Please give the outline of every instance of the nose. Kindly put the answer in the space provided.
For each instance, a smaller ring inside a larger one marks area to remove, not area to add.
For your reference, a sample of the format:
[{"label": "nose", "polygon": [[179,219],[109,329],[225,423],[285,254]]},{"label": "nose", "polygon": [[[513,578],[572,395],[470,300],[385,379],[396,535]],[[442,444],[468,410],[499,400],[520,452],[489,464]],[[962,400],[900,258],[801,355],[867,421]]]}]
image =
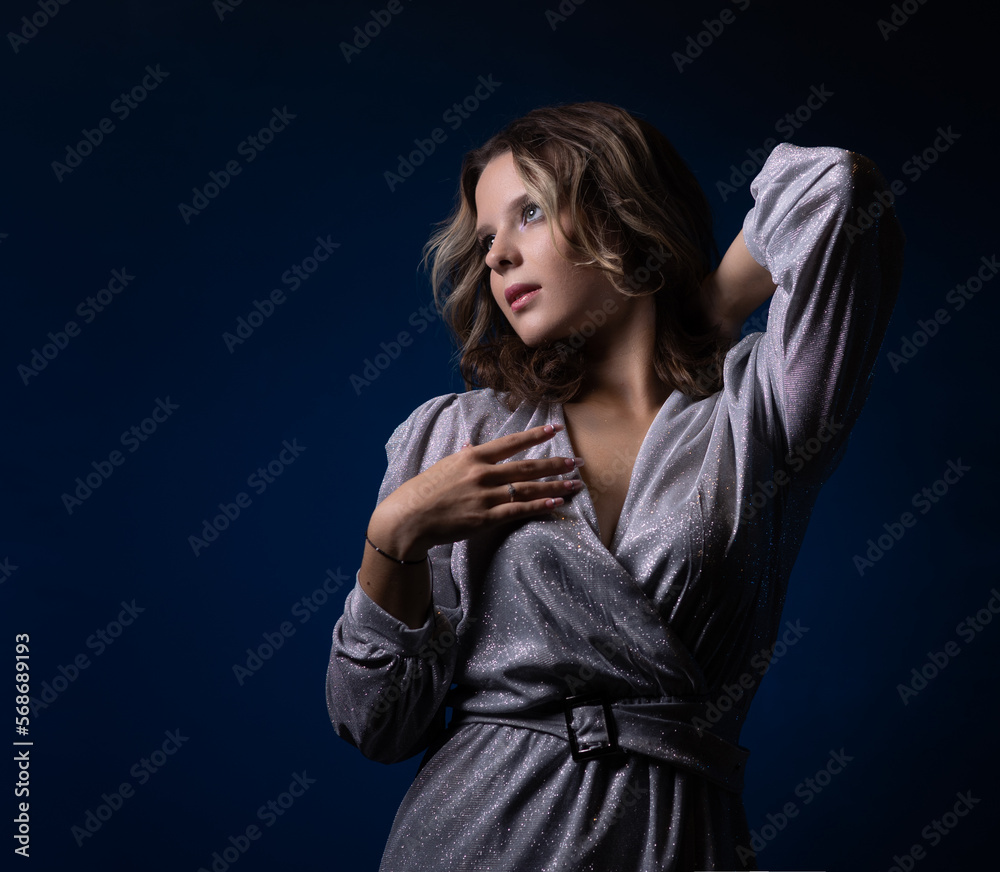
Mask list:
[{"label": "nose", "polygon": [[486,265],[495,272],[502,272],[505,268],[516,264],[520,255],[516,245],[509,233],[501,231],[494,235],[493,242],[485,258]]}]

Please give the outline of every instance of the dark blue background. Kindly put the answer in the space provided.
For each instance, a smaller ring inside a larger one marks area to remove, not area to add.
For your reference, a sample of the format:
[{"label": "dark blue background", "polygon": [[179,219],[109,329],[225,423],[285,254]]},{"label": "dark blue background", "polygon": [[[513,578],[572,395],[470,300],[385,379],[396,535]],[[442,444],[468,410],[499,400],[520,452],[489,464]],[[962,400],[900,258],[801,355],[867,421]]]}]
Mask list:
[{"label": "dark blue background", "polygon": [[[597,99],[621,104],[662,128],[707,189],[723,252],[752,204],[748,181],[724,200],[715,184],[775,134],[775,123],[822,85],[834,94],[795,134],[795,145],[838,145],[865,154],[908,188],[896,206],[908,239],[904,280],[868,402],[843,463],[822,494],[791,581],[785,617],[810,629],[764,681],[741,741],[753,750],[745,796],[750,825],[757,832],[791,800],[800,811],[760,853],[761,869],[886,870],[916,842],[928,849],[918,871],[964,868],[995,857],[990,824],[997,819],[996,686],[999,620],[966,643],[955,629],[1000,587],[991,547],[996,417],[989,344],[994,335],[996,282],[956,312],[945,295],[997,252],[994,39],[997,21],[970,4],[929,0],[885,40],[876,22],[893,14],[892,4],[694,3],[667,7],[589,0],[552,27],[557,0],[478,5],[410,3],[348,63],[339,45],[369,20],[373,3],[244,2],[220,16],[211,2],[72,2],[15,51],[6,37],[0,51],[3,80],[3,192],[0,221],[5,316],[0,320],[4,398],[2,641],[12,673],[14,633],[30,633],[32,697],[83,653],[90,663],[31,719],[31,858],[24,868],[198,870],[254,822],[263,830],[233,869],[373,869],[419,758],[388,768],[368,761],[334,734],[327,719],[323,684],[331,632],[363,553],[363,534],[385,467],[384,443],[396,425],[425,399],[462,388],[441,323],[418,333],[408,318],[432,299],[419,263],[421,245],[454,202],[461,156],[510,120],[544,103]],[[873,567],[859,576],[852,559],[958,458],[972,469]],[[340,248],[232,354],[221,338],[313,250],[318,235]],[[962,653],[904,707],[896,686],[953,639]],[[941,307],[953,318],[896,373],[885,356]],[[253,502],[197,557],[187,539],[242,490]],[[447,139],[393,192],[382,175],[439,126]],[[125,781],[136,791],[80,848],[70,831]],[[61,497],[115,449],[125,462],[70,514]],[[234,158],[243,170],[186,224],[177,207]],[[671,57],[725,7],[736,17],[681,73]],[[106,116],[116,128],[61,181],[51,166]],[[17,370],[71,319],[82,329],[26,386]],[[232,670],[286,620],[296,631],[242,686]],[[122,267],[136,277],[89,325],[74,310]],[[403,329],[414,341],[360,394],[349,381]],[[306,448],[261,495],[247,487],[247,476],[277,457],[284,439]],[[795,789],[842,748],[853,762],[807,805]],[[952,808],[961,790],[981,801],[933,848],[920,831]],[[256,813],[304,771],[315,783],[269,828]],[[132,454],[119,438],[167,398],[179,408]],[[144,785],[129,772],[174,730],[189,738]],[[441,114],[472,93],[481,75],[502,84],[454,131]],[[111,102],[141,82],[148,64],[170,74],[122,121]],[[903,166],[949,126],[961,137],[916,181]],[[237,149],[284,107],[295,117],[251,163]],[[133,601],[144,610],[99,656],[87,640]],[[320,587],[328,570],[350,578],[303,623],[292,607]],[[6,35],[39,10],[36,1],[4,3],[0,26]]]}]

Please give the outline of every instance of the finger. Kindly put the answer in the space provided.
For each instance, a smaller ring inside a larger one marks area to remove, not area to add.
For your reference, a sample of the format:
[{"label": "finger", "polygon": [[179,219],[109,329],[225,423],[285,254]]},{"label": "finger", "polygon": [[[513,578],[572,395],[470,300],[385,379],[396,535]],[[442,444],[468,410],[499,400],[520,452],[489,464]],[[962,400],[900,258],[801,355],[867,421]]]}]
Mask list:
[{"label": "finger", "polygon": [[566,474],[585,464],[583,458],[557,456],[548,458],[528,459],[497,464],[484,472],[482,479],[484,484],[502,484],[524,482],[546,477]]},{"label": "finger", "polygon": [[548,498],[568,498],[582,489],[583,483],[581,479],[563,479],[550,482],[535,482],[507,483],[496,490],[496,505],[513,502],[523,504],[543,502]]},{"label": "finger", "polygon": [[508,458],[534,445],[539,444],[550,439],[564,427],[560,424],[547,424],[506,435],[474,447],[475,451],[487,462],[495,463]]},{"label": "finger", "polygon": [[581,478],[574,479],[562,479],[546,482],[519,483],[515,485],[518,496],[517,498],[524,502],[552,497],[568,498],[584,489],[585,484]]},{"label": "finger", "polygon": [[508,521],[521,519],[535,515],[550,512],[564,505],[565,498],[557,496],[536,499],[528,501],[520,501],[510,502],[497,506],[494,510],[498,521]]}]

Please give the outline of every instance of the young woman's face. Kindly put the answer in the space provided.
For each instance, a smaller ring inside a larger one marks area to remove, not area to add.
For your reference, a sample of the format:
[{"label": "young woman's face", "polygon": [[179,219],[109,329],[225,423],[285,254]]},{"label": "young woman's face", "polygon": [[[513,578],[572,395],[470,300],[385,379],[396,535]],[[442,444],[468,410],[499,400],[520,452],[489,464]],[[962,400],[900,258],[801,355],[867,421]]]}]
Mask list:
[{"label": "young woman's face", "polygon": [[482,172],[476,188],[477,234],[482,238],[485,261],[490,270],[490,284],[493,297],[522,341],[531,348],[571,336],[574,329],[589,337],[596,327],[614,319],[626,300],[613,286],[605,273],[593,267],[575,265],[559,253],[573,257],[571,246],[565,236],[570,230],[567,214],[556,216],[563,229],[553,228],[558,248],[554,245],[546,219],[539,207],[531,201],[516,171],[511,153],[507,152],[491,161]]}]

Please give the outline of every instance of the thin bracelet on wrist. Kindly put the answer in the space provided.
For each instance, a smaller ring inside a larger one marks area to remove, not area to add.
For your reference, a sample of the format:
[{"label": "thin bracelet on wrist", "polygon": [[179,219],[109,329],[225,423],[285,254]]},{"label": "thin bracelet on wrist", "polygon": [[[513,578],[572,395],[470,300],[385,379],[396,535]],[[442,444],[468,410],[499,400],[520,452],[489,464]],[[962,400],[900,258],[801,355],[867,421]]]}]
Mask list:
[{"label": "thin bracelet on wrist", "polygon": [[429,558],[427,554],[424,557],[417,560],[403,560],[393,557],[381,549],[372,542],[366,532],[365,536],[366,542],[380,554],[398,564],[403,565],[411,565],[420,564]]}]

